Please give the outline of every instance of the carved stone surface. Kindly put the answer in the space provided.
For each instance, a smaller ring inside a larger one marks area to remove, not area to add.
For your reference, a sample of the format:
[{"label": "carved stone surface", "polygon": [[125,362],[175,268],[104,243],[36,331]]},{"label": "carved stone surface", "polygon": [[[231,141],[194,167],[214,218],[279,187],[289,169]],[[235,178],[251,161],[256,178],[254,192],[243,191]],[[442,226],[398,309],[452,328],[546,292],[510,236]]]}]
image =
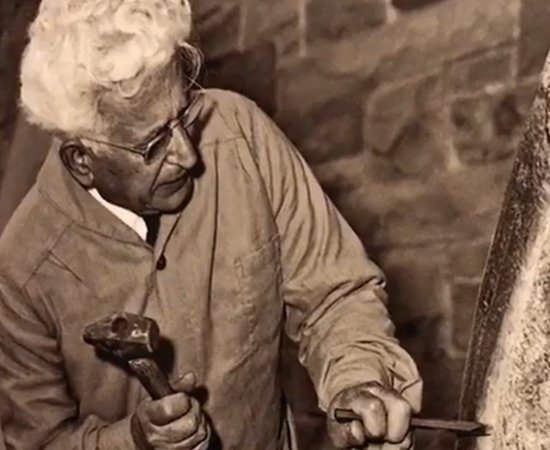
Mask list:
[{"label": "carved stone surface", "polygon": [[461,402],[461,418],[478,419],[492,426],[491,437],[461,442],[457,447],[461,450],[541,449],[550,447],[550,436],[547,425],[550,412],[550,307],[549,299],[550,287],[550,144],[548,135],[550,99],[550,58],[544,70],[542,86],[539,90],[523,137],[506,192],[500,217],[481,286],[469,356],[467,362]]}]

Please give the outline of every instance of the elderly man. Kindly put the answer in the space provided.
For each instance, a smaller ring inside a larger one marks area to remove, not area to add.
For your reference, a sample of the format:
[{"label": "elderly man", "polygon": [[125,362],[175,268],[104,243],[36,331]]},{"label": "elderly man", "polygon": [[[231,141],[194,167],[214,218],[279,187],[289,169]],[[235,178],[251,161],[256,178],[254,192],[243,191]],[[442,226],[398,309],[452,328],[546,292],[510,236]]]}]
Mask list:
[{"label": "elderly man", "polygon": [[[410,448],[409,415],[420,408],[421,383],[414,362],[398,344],[386,309],[383,274],[366,256],[358,238],[334,208],[291,143],[251,101],[227,91],[195,89],[200,55],[188,42],[191,26],[188,0],[43,0],[31,32],[22,65],[22,104],[29,119],[58,137],[34,186],[12,218],[0,241],[0,394],[6,398],[2,424],[7,449],[173,449],[284,450],[294,448],[291,417],[284,400],[279,371],[281,332],[285,332],[300,345],[300,359],[312,378],[323,410],[327,411],[329,433],[338,447],[401,449]],[[161,365],[174,381],[175,394],[152,401],[137,380],[116,364],[99,358],[80,338],[85,325],[120,310],[154,317],[170,345],[160,351]],[[332,419],[336,407],[353,409],[363,419],[341,424]]]}]

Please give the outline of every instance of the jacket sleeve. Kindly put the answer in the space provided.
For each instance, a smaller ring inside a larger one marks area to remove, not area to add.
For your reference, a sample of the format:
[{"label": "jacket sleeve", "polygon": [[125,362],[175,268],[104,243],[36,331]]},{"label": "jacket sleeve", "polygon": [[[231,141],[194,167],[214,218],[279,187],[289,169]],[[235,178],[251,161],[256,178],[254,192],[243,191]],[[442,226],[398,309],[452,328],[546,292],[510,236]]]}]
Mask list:
[{"label": "jacket sleeve", "polygon": [[115,423],[106,423],[97,417],[91,416],[78,423],[78,406],[71,396],[64,372],[63,363],[53,327],[43,320],[37,308],[33,307],[24,290],[18,287],[4,276],[0,280],[0,397],[3,401],[1,421],[6,450],[20,449],[33,450],[37,449],[56,450],[74,449],[123,450],[135,449],[130,429],[130,417]]},{"label": "jacket sleeve", "polygon": [[269,118],[253,104],[248,103],[251,128],[251,147],[265,183],[266,193],[270,200],[280,237],[284,300],[286,313],[286,331],[290,338],[299,343],[299,359],[308,371],[315,385],[321,408],[327,410],[333,397],[345,388],[369,381],[376,381],[395,388],[409,401],[415,410],[420,410],[422,385],[415,363],[394,337],[394,327],[387,313],[384,274],[368,257],[361,242],[324,193],[307,165],[291,143]]}]

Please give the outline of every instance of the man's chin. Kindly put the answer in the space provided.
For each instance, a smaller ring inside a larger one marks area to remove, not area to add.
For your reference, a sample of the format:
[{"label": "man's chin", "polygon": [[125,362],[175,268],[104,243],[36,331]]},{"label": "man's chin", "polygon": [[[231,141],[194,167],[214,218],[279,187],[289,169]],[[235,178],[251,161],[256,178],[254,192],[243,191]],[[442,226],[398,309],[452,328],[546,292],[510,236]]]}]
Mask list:
[{"label": "man's chin", "polygon": [[191,199],[193,192],[194,184],[192,178],[189,178],[183,186],[177,191],[169,195],[154,195],[151,208],[155,213],[166,214],[181,212],[187,205]]}]

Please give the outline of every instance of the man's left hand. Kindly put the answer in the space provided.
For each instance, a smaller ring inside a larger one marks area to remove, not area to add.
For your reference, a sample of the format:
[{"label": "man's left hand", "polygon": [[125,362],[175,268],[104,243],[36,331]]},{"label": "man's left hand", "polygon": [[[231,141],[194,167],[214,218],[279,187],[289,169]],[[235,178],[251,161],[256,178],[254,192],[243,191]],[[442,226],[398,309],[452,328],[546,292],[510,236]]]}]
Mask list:
[{"label": "man's left hand", "polygon": [[[409,429],[412,410],[411,405],[397,392],[376,382],[369,382],[343,390],[335,397],[330,406],[328,414],[328,432],[333,442],[337,448],[367,448],[371,450],[407,450],[413,448],[412,436]],[[339,423],[334,420],[334,411],[338,408],[349,409],[361,416],[363,421],[355,420],[346,423]]]}]

